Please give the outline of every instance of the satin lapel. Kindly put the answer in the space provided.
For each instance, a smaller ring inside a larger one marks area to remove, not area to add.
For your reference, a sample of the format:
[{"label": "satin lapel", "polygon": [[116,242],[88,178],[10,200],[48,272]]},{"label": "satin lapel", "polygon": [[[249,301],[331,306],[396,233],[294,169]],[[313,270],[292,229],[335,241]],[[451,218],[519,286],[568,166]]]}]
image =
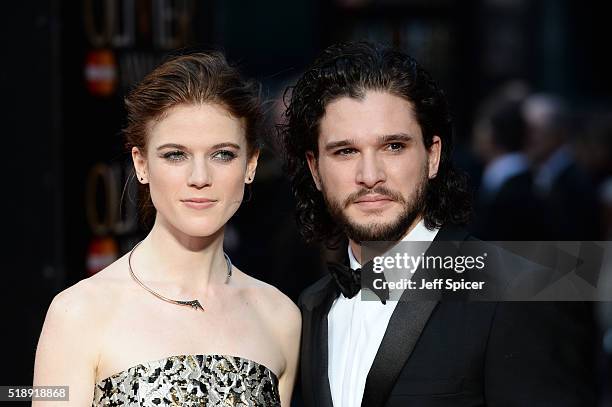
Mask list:
[{"label": "satin lapel", "polygon": [[449,226],[445,226],[440,229],[434,241],[463,241],[469,238],[469,234],[467,230],[458,226],[450,225]]},{"label": "satin lapel", "polygon": [[304,301],[303,318],[308,320],[303,320],[302,353],[302,374],[304,383],[303,390],[305,400],[310,400],[314,402],[305,404],[325,407],[332,407],[331,391],[328,376],[328,333],[327,316],[334,300],[338,294],[333,280],[329,276],[329,280],[324,284],[318,292],[314,293],[311,298]]},{"label": "satin lapel", "polygon": [[363,407],[376,407],[384,405],[403,367],[410,355],[422,331],[437,303],[436,301],[418,302],[403,302],[399,301],[392,316],[374,361],[367,378],[362,403]]},{"label": "satin lapel", "polygon": [[[427,322],[439,301],[404,301],[400,299],[393,313],[367,378],[361,407],[379,407],[384,406],[393,388],[400,373],[411,354]],[[469,234],[462,229],[453,227],[443,227],[436,236],[435,241],[463,241]],[[406,291],[401,297],[405,297]]]}]

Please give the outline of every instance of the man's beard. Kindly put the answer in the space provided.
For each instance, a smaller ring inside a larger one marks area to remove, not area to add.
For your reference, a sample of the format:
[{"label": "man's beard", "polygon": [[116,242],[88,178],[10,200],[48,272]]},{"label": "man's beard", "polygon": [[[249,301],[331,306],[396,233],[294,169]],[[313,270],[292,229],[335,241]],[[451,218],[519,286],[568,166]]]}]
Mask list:
[{"label": "man's beard", "polygon": [[[425,210],[428,183],[427,170],[427,163],[412,195],[407,200],[399,193],[390,190],[385,187],[381,186],[370,189],[362,189],[352,194],[341,203],[330,198],[322,181],[321,183],[323,196],[332,219],[343,229],[349,239],[357,243],[369,241],[384,241],[393,242],[398,241],[403,237],[414,222]],[[366,224],[358,224],[349,219],[344,210],[357,199],[372,193],[383,195],[402,205],[403,209],[397,218],[388,223],[373,222]]]}]

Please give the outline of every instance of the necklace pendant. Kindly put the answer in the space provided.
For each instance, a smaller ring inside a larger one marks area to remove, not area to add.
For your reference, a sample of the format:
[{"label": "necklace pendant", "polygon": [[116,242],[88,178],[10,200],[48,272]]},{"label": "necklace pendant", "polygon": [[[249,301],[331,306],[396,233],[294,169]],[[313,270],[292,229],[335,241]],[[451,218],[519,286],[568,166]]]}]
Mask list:
[{"label": "necklace pendant", "polygon": [[[136,282],[139,285],[144,289],[156,297],[164,301],[177,305],[189,306],[195,310],[199,310],[204,311],[203,307],[198,300],[183,301],[179,301],[167,298],[159,294],[148,287],[141,282],[134,273],[131,264],[131,259],[133,254],[135,250],[142,242],[142,240],[135,245],[129,253],[128,260],[128,266],[129,272],[131,276]],[[226,262],[227,268],[227,276],[225,282],[227,284],[229,283],[232,273],[232,265],[231,261],[229,257],[226,253],[223,253]]]},{"label": "necklace pendant", "polygon": [[196,310],[199,310],[197,309],[204,311],[204,309],[198,300],[193,300],[189,301],[177,301],[177,303],[179,303],[181,305],[189,306]]}]

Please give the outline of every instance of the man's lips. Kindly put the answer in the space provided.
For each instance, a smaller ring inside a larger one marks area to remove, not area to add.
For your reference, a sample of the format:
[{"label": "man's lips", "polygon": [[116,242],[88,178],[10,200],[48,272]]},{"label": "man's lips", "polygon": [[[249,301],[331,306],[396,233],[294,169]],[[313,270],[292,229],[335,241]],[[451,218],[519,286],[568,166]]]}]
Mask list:
[{"label": "man's lips", "polygon": [[361,197],[354,201],[354,203],[364,203],[373,202],[388,201],[392,201],[394,200],[389,197],[384,195],[366,195]]},{"label": "man's lips", "polygon": [[387,196],[383,195],[366,195],[359,198],[353,202],[356,205],[361,209],[366,209],[364,210],[373,209],[379,209],[385,206],[394,201],[393,199]]}]

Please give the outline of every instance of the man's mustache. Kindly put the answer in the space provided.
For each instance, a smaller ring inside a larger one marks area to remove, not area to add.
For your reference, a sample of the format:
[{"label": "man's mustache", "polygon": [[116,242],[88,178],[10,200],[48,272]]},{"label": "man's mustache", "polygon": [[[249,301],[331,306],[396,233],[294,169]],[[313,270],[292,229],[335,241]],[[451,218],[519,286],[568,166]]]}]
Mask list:
[{"label": "man's mustache", "polygon": [[349,195],[344,201],[344,206],[345,208],[352,203],[361,198],[367,195],[372,194],[377,194],[385,196],[392,200],[400,203],[404,203],[405,201],[403,197],[400,193],[391,190],[383,186],[379,186],[371,189],[364,188]]}]

